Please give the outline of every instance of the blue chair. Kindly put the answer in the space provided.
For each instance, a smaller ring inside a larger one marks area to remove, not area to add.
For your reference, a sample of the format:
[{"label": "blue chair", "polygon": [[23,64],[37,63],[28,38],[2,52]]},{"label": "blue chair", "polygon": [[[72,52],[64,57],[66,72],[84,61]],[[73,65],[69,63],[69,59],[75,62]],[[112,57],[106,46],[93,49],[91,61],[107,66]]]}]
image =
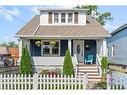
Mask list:
[{"label": "blue chair", "polygon": [[88,55],[85,59],[85,63],[89,63],[92,64],[93,62],[93,60],[94,56],[92,55]]}]

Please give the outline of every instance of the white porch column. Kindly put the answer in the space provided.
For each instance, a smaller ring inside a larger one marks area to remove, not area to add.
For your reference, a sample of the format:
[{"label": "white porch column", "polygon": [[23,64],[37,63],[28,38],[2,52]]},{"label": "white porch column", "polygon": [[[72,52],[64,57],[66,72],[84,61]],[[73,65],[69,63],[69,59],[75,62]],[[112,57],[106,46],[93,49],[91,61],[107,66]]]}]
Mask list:
[{"label": "white porch column", "polygon": [[102,42],[103,46],[102,52],[103,56],[107,56],[107,48],[106,39],[103,39],[103,44]]},{"label": "white porch column", "polygon": [[22,54],[22,40],[23,39],[19,38],[19,62],[20,62]]},{"label": "white porch column", "polygon": [[68,39],[68,47],[71,55],[71,39]]}]

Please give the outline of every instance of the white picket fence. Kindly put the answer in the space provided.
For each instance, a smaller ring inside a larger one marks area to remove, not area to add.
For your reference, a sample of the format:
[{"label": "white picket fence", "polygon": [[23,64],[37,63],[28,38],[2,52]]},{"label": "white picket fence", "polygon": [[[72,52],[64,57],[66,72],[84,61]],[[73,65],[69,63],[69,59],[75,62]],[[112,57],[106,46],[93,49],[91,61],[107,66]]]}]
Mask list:
[{"label": "white picket fence", "polygon": [[34,74],[33,76],[29,75],[28,76],[24,75],[16,74],[0,74],[0,90],[21,90],[19,89],[24,90],[60,90],[58,89],[65,90],[79,90],[86,89],[88,81],[87,78],[88,78],[86,73],[82,76],[74,76],[72,75],[71,77],[67,76],[59,75],[55,76],[43,75]]},{"label": "white picket fence", "polygon": [[114,74],[112,75],[107,74],[107,89],[119,90],[120,89],[127,89],[127,74],[119,75]]}]

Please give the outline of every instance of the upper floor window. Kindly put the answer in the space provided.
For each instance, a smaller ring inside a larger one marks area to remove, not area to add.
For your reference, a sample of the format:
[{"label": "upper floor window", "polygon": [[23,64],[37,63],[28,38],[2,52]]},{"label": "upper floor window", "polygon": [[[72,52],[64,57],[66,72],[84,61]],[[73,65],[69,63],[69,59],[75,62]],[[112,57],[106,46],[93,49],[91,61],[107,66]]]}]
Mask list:
[{"label": "upper floor window", "polygon": [[115,45],[112,45],[112,56],[115,56]]},{"label": "upper floor window", "polygon": [[72,13],[68,13],[68,23],[72,23]]},{"label": "upper floor window", "polygon": [[54,13],[54,23],[58,23],[59,21],[59,14],[58,13]]},{"label": "upper floor window", "polygon": [[77,24],[78,24],[78,12],[75,12],[74,15],[74,23]]},{"label": "upper floor window", "polygon": [[49,14],[48,21],[49,24],[53,23],[52,22],[52,12],[47,13]]},{"label": "upper floor window", "polygon": [[65,23],[65,13],[61,13],[61,23]]}]

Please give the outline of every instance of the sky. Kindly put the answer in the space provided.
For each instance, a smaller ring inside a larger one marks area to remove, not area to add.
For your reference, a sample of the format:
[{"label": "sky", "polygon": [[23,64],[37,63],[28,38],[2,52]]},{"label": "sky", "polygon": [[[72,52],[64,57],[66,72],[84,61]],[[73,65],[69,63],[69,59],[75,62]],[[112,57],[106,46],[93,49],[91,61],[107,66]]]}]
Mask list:
[{"label": "sky", "polygon": [[[48,6],[44,5],[42,6],[0,6],[0,8],[4,9],[6,11],[10,14],[12,14],[10,15],[6,14],[6,13],[1,10],[0,11],[0,43],[1,43],[5,41],[5,42],[12,41],[17,41],[17,39],[13,36],[29,21],[30,21],[31,18],[36,15],[39,14],[37,10],[38,8],[43,7],[61,7],[59,6],[54,6],[56,5]],[[103,13],[104,12],[111,12],[113,18],[114,18],[112,22],[108,22],[104,27],[107,31],[111,32],[113,31],[122,25],[126,23],[127,23],[127,6],[98,6],[98,11]],[[14,16],[10,16],[12,15],[13,15]]]}]

